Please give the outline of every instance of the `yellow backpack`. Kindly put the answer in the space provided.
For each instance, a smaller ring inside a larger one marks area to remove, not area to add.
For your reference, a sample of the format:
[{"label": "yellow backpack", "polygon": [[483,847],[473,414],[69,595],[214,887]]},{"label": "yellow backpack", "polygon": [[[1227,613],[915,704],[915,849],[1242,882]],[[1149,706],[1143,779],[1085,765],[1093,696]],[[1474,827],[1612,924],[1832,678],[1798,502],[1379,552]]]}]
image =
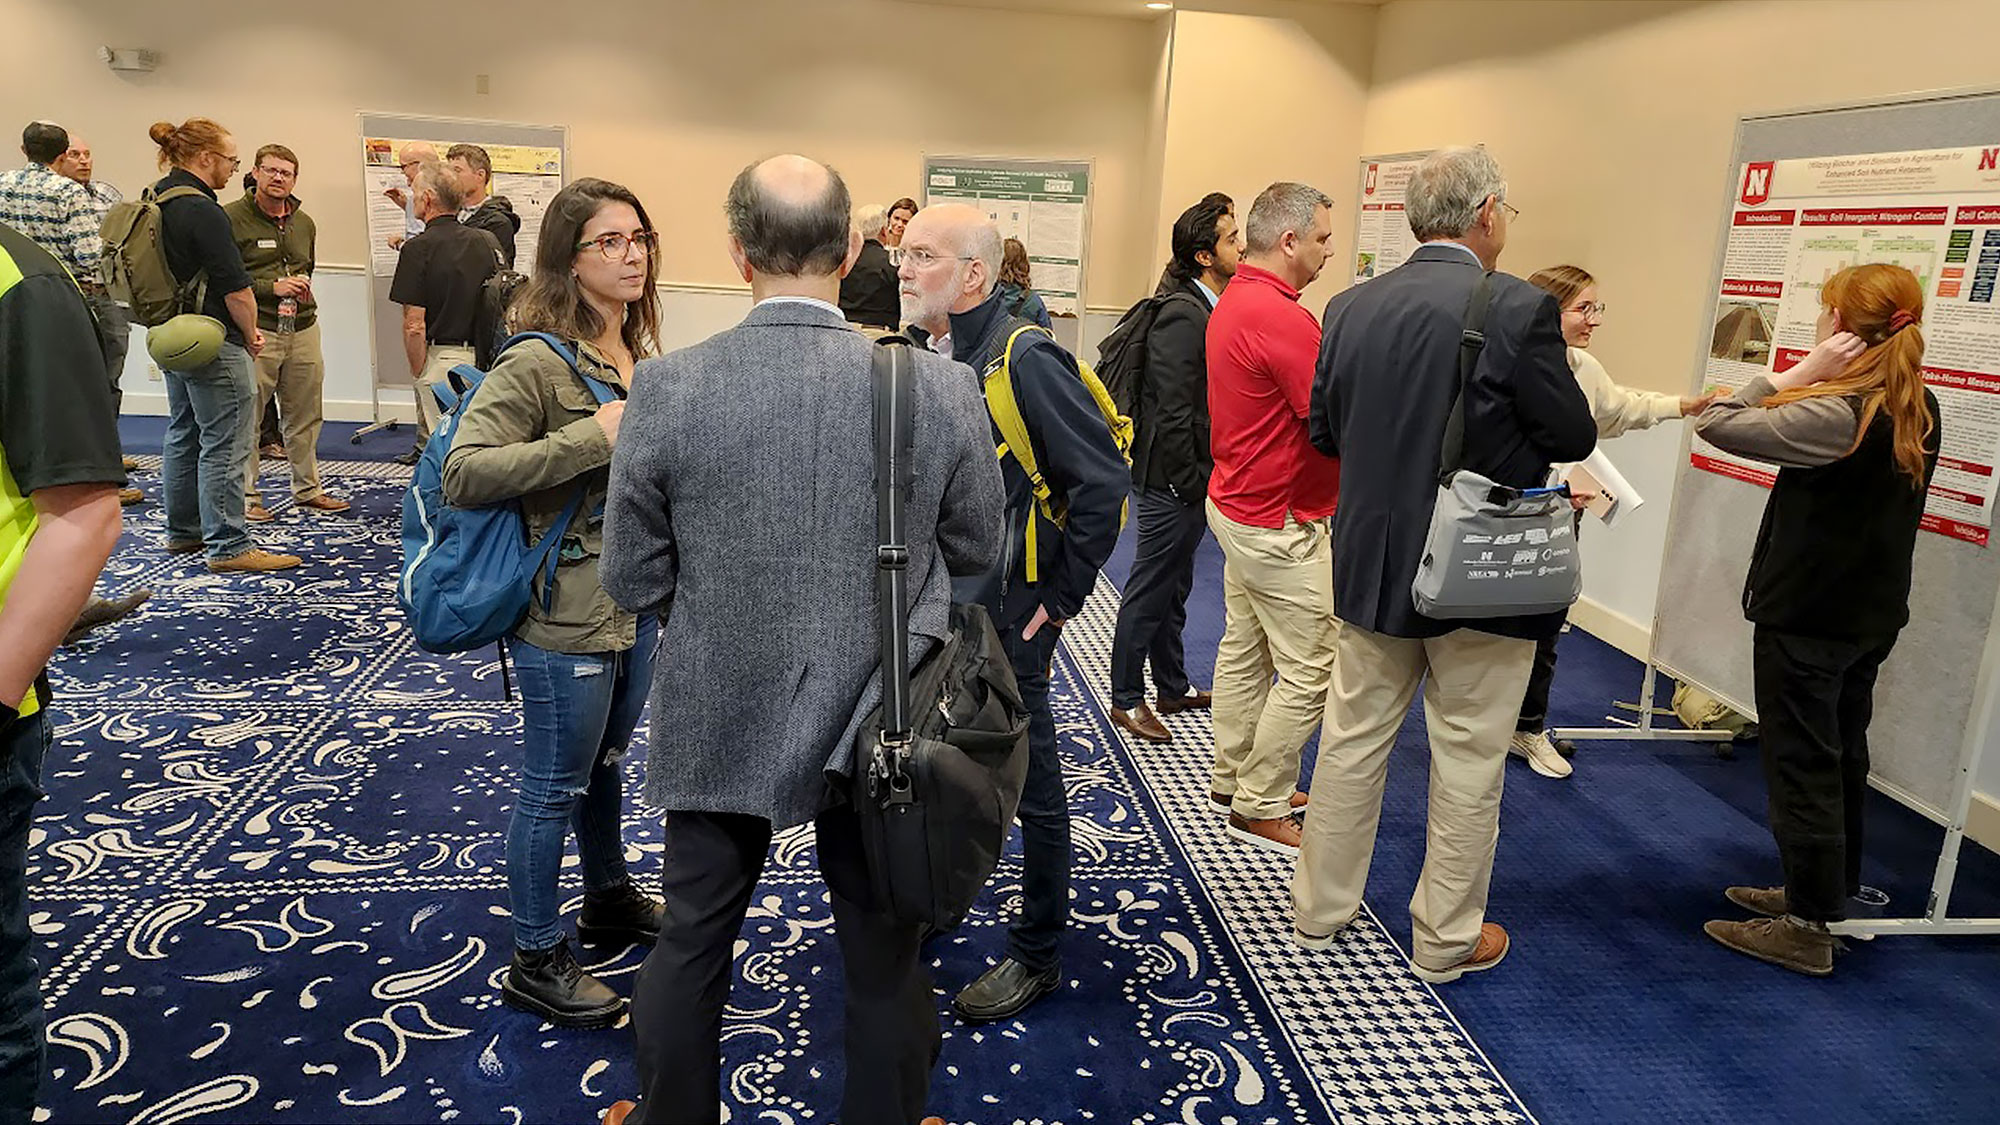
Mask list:
[{"label": "yellow backpack", "polygon": [[[1053,335],[1031,323],[1014,329],[998,358],[989,365],[984,375],[983,390],[991,419],[1001,438],[995,452],[1002,460],[1011,455],[1027,476],[1039,513],[1060,528],[1067,524],[1066,502],[1054,496],[1037,463],[1032,444],[1014,392],[1011,370],[1011,354],[1022,335],[1031,332]],[[1074,356],[1080,378],[1097,405],[1128,469],[1135,428],[1130,418],[1120,413],[1110,394],[1088,363]],[[1030,584],[1038,581],[1037,519],[1029,519],[1026,530],[1025,577]],[[1122,530],[1130,501],[1121,505],[1119,523]]]}]

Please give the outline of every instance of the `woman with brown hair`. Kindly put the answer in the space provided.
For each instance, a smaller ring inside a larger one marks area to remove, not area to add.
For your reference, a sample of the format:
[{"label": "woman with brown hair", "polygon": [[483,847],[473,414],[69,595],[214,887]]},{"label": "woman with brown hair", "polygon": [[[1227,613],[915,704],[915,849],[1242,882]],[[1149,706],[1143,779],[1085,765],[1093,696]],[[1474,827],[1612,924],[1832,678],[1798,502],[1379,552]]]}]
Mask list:
[{"label": "woman with brown hair", "polygon": [[[1587,351],[1606,310],[1593,275],[1574,265],[1560,265],[1540,270],[1527,280],[1556,297],[1561,311],[1561,328],[1567,347],[1568,362],[1590,404],[1600,440],[1614,438],[1632,430],[1649,428],[1664,420],[1699,414],[1717,396],[1683,397],[1628,388],[1614,382],[1597,359]],[[1553,635],[1538,642],[1536,655],[1509,753],[1525,759],[1536,773],[1553,778],[1568,777],[1573,771],[1566,755],[1549,737],[1545,730],[1559,635]]]},{"label": "woman with brown hair", "polygon": [[904,196],[890,205],[881,242],[887,251],[892,265],[900,265],[902,256],[901,241],[905,228],[920,208],[915,200]]},{"label": "woman with brown hair", "polygon": [[514,331],[546,333],[558,342],[527,338],[504,350],[462,412],[441,481],[448,502],[468,506],[518,501],[533,544],[570,515],[551,580],[537,576],[528,615],[508,643],[519,675],[524,725],[521,783],[507,834],[506,855],[515,952],[502,984],[503,1001],[564,1027],[604,1027],[616,1022],[625,1002],[613,989],[577,966],[560,919],[559,879],[566,836],[575,828],[584,892],[577,936],[588,945],[654,944],[661,924],[661,903],[637,889],[627,873],[622,836],[622,760],[646,699],[657,640],[657,622],[622,611],[602,588],[599,567],[609,466],[634,364],[658,348],[656,233],[637,198],[623,186],[586,177],[562,189],[551,201],[540,230],[533,275],[508,317]]},{"label": "woman with brown hair", "polygon": [[1727,898],[1764,917],[1753,921],[1709,921],[1704,932],[1728,948],[1812,976],[1830,974],[1835,942],[1826,924],[1843,919],[1848,898],[1858,892],[1869,759],[1867,736],[1875,679],[1908,619],[1914,545],[1940,446],[1939,406],[1923,382],[1922,289],[1911,271],[1895,265],[1870,264],[1843,269],[1823,286],[1815,349],[1794,367],[1750,380],[1735,398],[1710,405],[1697,423],[1697,434],[1724,451],[1780,465],[1754,547],[1744,596],[1745,616],[1754,624],[1753,667],[1770,821],[1785,876],[1782,887],[1728,887]]},{"label": "woman with brown hair", "polygon": [[1031,287],[1031,268],[1025,245],[1017,238],[1006,238],[1003,244],[1003,255],[998,284],[1003,309],[1010,315],[1034,323],[1045,329],[1052,329],[1052,319],[1042,299]]}]

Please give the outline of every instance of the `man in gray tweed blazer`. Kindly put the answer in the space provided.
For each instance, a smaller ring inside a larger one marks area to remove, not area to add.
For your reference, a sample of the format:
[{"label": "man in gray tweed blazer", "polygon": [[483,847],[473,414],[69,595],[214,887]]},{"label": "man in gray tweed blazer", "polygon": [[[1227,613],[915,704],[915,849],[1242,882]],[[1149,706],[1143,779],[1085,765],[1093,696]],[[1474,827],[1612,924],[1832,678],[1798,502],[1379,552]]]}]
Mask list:
[{"label": "man in gray tweed blazer", "polygon": [[[827,778],[850,769],[857,727],[880,697],[870,342],[847,324],[837,306],[839,281],[858,255],[847,188],[833,170],[800,156],[779,156],[743,170],[726,203],[733,257],[757,304],[741,324],[702,343],[638,365],[613,461],[601,571],[605,588],[626,609],[660,615],[666,624],[654,677],[646,801],[666,811],[663,928],[637,979],[632,1006],[642,1099],[626,1120],[685,1125],[719,1122],[721,1025],[735,943],[775,831],[813,821],[846,975],[847,1080],[838,1118],[847,1125],[914,1125],[921,1117],[939,1041],[936,1008],[917,930],[880,912],[861,857],[856,819]],[[978,382],[962,365],[916,353],[915,484],[908,511],[913,659],[946,634],[951,576],[981,573],[999,556],[1003,489]]]}]

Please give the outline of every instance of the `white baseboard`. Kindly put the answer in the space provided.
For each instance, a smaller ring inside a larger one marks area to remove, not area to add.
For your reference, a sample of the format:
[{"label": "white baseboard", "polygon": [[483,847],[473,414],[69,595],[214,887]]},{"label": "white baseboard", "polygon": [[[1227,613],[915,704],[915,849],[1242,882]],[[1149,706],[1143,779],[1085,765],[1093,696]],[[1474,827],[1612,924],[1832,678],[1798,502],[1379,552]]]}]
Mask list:
[{"label": "white baseboard", "polygon": [[[323,401],[323,416],[326,421],[343,422],[372,422],[377,420],[374,404],[367,400],[348,400],[328,399]],[[122,413],[126,415],[153,416],[166,416],[168,409],[164,392],[140,392],[127,390],[123,397]],[[393,420],[412,425],[416,420],[415,401],[400,403],[386,401],[381,404],[381,420]]]},{"label": "white baseboard", "polygon": [[2000,799],[1975,791],[1968,812],[1965,835],[1996,853],[2000,853]]},{"label": "white baseboard", "polygon": [[1647,660],[1650,649],[1650,627],[1623,615],[1587,597],[1583,597],[1572,607],[1569,617],[1571,624],[1641,661]]}]

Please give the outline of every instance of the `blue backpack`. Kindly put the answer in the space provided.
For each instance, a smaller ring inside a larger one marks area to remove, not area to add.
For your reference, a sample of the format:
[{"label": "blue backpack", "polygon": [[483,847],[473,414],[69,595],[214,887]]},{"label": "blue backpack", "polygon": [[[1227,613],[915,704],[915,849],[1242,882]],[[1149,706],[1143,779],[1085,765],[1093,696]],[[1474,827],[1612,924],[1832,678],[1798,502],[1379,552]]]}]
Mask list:
[{"label": "blue backpack", "polygon": [[[462,413],[486,375],[470,364],[453,367],[448,382],[432,384],[442,415],[424,448],[402,506],[404,560],[398,579],[396,598],[421,648],[434,653],[462,652],[505,640],[528,614],[535,577],[546,569],[543,609],[551,605],[560,546],[582,504],[585,489],[580,485],[554,524],[538,543],[528,545],[523,516],[516,500],[469,508],[447,503],[442,491],[442,469],[453,442]],[[522,333],[507,340],[495,357],[523,340],[540,340],[566,362],[603,404],[618,397],[614,388],[579,371],[575,356],[564,343],[548,333]]]}]

